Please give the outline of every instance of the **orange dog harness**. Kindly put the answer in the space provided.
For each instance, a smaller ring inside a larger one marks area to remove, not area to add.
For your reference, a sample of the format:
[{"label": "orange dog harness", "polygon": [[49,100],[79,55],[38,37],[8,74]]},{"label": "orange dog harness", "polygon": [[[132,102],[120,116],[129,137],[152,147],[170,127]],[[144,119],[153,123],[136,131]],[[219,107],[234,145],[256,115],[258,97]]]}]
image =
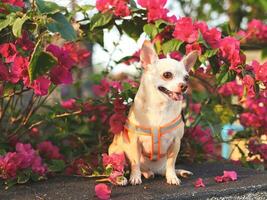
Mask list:
[{"label": "orange dog harness", "polygon": [[173,120],[169,123],[165,124],[164,126],[156,127],[157,128],[142,127],[134,124],[128,121],[126,122],[125,127],[126,131],[132,131],[140,135],[150,136],[152,139],[150,158],[150,160],[155,160],[154,155],[154,149],[157,148],[158,150],[157,160],[158,159],[162,158],[161,157],[160,147],[161,137],[165,134],[170,132],[176,129],[182,124],[183,120],[182,116],[180,114],[178,117]]}]

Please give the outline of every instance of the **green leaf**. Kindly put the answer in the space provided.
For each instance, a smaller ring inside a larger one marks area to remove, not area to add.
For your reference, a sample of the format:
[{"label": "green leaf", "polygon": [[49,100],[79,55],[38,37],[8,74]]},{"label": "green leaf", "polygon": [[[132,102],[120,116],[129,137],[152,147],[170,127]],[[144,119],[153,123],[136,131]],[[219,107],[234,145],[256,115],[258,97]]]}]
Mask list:
[{"label": "green leaf", "polygon": [[143,27],[144,21],[139,19],[140,18],[136,18],[136,20],[124,20],[121,26],[123,30],[126,34],[132,38],[137,41],[142,33],[143,33]]},{"label": "green leaf", "polygon": [[155,24],[157,28],[162,28],[162,26],[170,25],[170,23],[164,20],[160,19],[158,20],[157,21],[156,19]]},{"label": "green leaf", "polygon": [[90,29],[91,31],[98,27],[102,27],[110,23],[113,18],[113,14],[109,12],[105,12],[107,13],[98,13],[94,15],[91,19]]},{"label": "green leaf", "polygon": [[0,151],[0,156],[2,156],[6,154],[7,153],[5,149],[1,148]]},{"label": "green leaf", "polygon": [[25,15],[21,18],[17,18],[14,23],[12,29],[12,31],[15,37],[19,37],[21,36],[22,28],[23,25],[25,21],[29,19],[27,15]]},{"label": "green leaf", "polygon": [[222,71],[217,75],[216,76],[216,81],[218,85],[219,86],[220,86],[225,83],[228,82],[233,81],[235,79],[236,75],[236,73],[232,70],[228,70],[228,68],[226,65],[221,67],[223,68]]},{"label": "green leaf", "polygon": [[199,30],[198,32],[199,36],[198,39],[198,43],[202,44],[207,48],[209,48],[209,46],[206,41],[205,41],[201,32]]},{"label": "green leaf", "polygon": [[81,5],[80,7],[78,4],[75,10],[76,12],[79,11],[84,12],[84,13],[91,10],[95,8],[95,6],[87,4],[88,5]]},{"label": "green leaf", "polygon": [[24,171],[23,171],[17,175],[17,183],[22,184],[23,184],[29,181],[29,180],[31,176],[31,171],[27,170],[26,170]]},{"label": "green leaf", "polygon": [[51,172],[60,172],[64,170],[66,166],[64,161],[62,160],[52,160],[48,167]]},{"label": "green leaf", "polygon": [[267,1],[265,0],[259,0],[260,3],[266,12],[267,9]]},{"label": "green leaf", "polygon": [[31,58],[29,66],[29,74],[30,80],[31,82],[37,78],[39,76],[44,74],[45,73],[56,64],[57,64],[57,60],[51,53],[42,51],[41,43],[39,40],[31,56]]},{"label": "green leaf", "polygon": [[264,49],[263,47],[261,54],[261,58],[262,60],[266,58],[267,58],[267,47],[265,47]]},{"label": "green leaf", "polygon": [[57,4],[53,2],[46,1],[40,0],[36,0],[36,4],[38,9],[40,12],[40,13],[45,14],[54,14],[61,11],[65,9],[65,8],[60,6]]},{"label": "green leaf", "polygon": [[54,33],[58,33],[57,32],[61,34],[62,38],[67,39],[65,40],[73,41],[77,39],[77,35],[72,25],[69,23],[64,15],[60,13],[55,13],[57,14],[51,15],[51,17],[54,21],[51,23],[47,25],[48,30]]},{"label": "green leaf", "polygon": [[7,27],[8,27],[8,26],[13,24],[16,18],[14,17],[16,16],[15,13],[12,13],[8,15],[7,14],[6,19],[2,20],[0,20],[0,31]]},{"label": "green leaf", "polygon": [[199,59],[203,64],[206,60],[207,62],[207,59],[212,57],[212,56],[216,55],[216,54],[218,51],[218,49],[209,49],[208,51],[207,49],[203,55],[199,56]]},{"label": "green leaf", "polygon": [[135,1],[133,0],[131,0],[129,1],[131,8],[137,8],[137,5]]},{"label": "green leaf", "polygon": [[162,49],[164,54],[166,55],[167,53],[171,53],[170,52],[179,50],[180,47],[183,42],[176,39],[171,39],[173,40],[170,40],[162,44]]},{"label": "green leaf", "polygon": [[143,27],[143,31],[151,38],[154,38],[158,33],[158,31],[155,25],[153,24],[147,24]]},{"label": "green leaf", "polygon": [[211,67],[213,74],[217,74],[218,73],[220,69],[220,65],[217,58],[215,57],[217,56],[213,56],[208,59],[208,60],[211,66]]},{"label": "green leaf", "polygon": [[17,184],[17,183],[15,179],[11,179],[6,181],[5,182],[5,186],[6,184],[5,189],[6,190],[7,190],[13,186]]},{"label": "green leaf", "polygon": [[2,3],[2,1],[0,1],[0,8],[3,8],[4,7],[8,14],[9,13],[13,13],[17,12],[22,11],[22,8],[20,7],[5,3]]},{"label": "green leaf", "polygon": [[89,31],[88,34],[88,38],[90,42],[95,43],[95,42],[99,44],[103,47],[104,47],[104,33],[102,29],[94,29],[93,31]]}]

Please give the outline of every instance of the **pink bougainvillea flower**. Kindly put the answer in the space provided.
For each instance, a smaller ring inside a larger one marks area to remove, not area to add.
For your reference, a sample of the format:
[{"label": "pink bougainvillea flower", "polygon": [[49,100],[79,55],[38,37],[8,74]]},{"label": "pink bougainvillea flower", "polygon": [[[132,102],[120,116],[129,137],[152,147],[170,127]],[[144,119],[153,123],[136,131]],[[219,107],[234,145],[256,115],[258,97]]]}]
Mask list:
[{"label": "pink bougainvillea flower", "polygon": [[72,54],[69,51],[69,49],[65,49],[60,47],[53,44],[51,44],[47,46],[46,51],[50,52],[56,57],[58,61],[58,65],[67,69],[70,69],[74,66],[75,62],[70,55]]},{"label": "pink bougainvillea flower", "polygon": [[22,37],[18,38],[15,43],[15,44],[19,46],[25,51],[32,51],[34,48],[34,44],[30,39],[28,34],[25,30],[24,32],[23,30]]},{"label": "pink bougainvillea flower", "polygon": [[111,191],[111,189],[105,184],[104,183],[99,183],[101,184],[97,184],[95,187],[95,193],[98,198],[102,200],[106,200],[110,199]]},{"label": "pink bougainvillea flower", "polygon": [[237,173],[234,171],[224,171],[224,174],[221,176],[216,176],[214,179],[215,181],[219,183],[231,181],[236,181],[237,179]]},{"label": "pink bougainvillea flower", "polygon": [[207,41],[208,44],[213,48],[218,48],[220,44],[221,38],[221,33],[217,28],[213,28],[209,30],[207,30],[207,31],[203,33],[203,37],[205,41]]},{"label": "pink bougainvillea flower", "polygon": [[53,145],[51,141],[44,141],[40,143],[37,146],[37,150],[39,150],[39,152],[47,157],[47,158],[52,159],[61,159],[64,157],[60,154],[59,149],[57,146]]},{"label": "pink bougainvillea flower", "polygon": [[14,60],[14,62],[12,66],[11,67],[10,81],[13,83],[17,83],[18,81],[23,79],[28,78],[28,72],[29,58],[27,57],[17,56]]},{"label": "pink bougainvillea flower", "polygon": [[97,0],[96,3],[96,8],[101,12],[106,12],[106,11],[111,9],[113,12],[115,16],[122,17],[129,16],[131,12],[127,4],[128,2],[129,1],[121,0]]},{"label": "pink bougainvillea flower", "polygon": [[111,165],[114,171],[122,172],[124,171],[124,167],[126,164],[125,156],[124,153],[118,154],[114,153],[110,155],[104,154],[102,154],[102,156],[103,166],[106,167],[109,165]]},{"label": "pink bougainvillea flower", "polygon": [[74,81],[73,80],[72,74],[70,70],[60,66],[55,66],[57,67],[54,67],[50,70],[50,74],[51,80],[54,84],[58,85],[63,84],[70,84]]},{"label": "pink bougainvillea flower", "polygon": [[125,82],[130,84],[132,87],[137,88],[139,85],[139,83],[131,79],[127,79],[123,81],[125,81]]},{"label": "pink bougainvillea flower", "polygon": [[148,22],[157,21],[155,20],[162,19],[167,19],[167,14],[169,11],[168,9],[162,8],[150,8],[148,11],[147,18],[148,16]]},{"label": "pink bougainvillea flower", "polygon": [[179,61],[182,60],[183,56],[179,51],[174,51],[170,53],[170,56],[171,58]]},{"label": "pink bougainvillea flower", "polygon": [[264,160],[267,160],[267,144],[263,144],[265,143],[261,144],[259,148],[259,152],[261,156]]},{"label": "pink bougainvillea flower", "polygon": [[228,58],[230,60],[235,52],[240,50],[240,44],[238,40],[230,36],[227,37],[223,38],[220,43],[220,49],[223,57]]},{"label": "pink bougainvillea flower", "polygon": [[118,134],[122,131],[124,130],[124,125],[126,121],[127,118],[124,113],[114,113],[110,118],[109,120],[110,130],[113,134]]},{"label": "pink bougainvillea flower", "polygon": [[33,83],[31,87],[33,88],[35,95],[39,96],[43,96],[47,94],[48,92],[49,87],[51,83],[51,81],[45,77],[43,76],[38,77],[35,81],[34,79]]},{"label": "pink bougainvillea flower", "polygon": [[36,153],[35,151],[30,144],[17,143],[16,146],[17,157],[19,161],[18,162],[18,166],[22,169],[24,169],[30,167],[32,164],[33,159],[36,157]]},{"label": "pink bougainvillea flower", "polygon": [[0,45],[0,53],[3,57],[5,59],[5,63],[12,63],[17,55],[18,53],[16,47],[13,43],[5,43]]},{"label": "pink bougainvillea flower", "polygon": [[238,84],[236,80],[233,81],[229,82],[228,82],[224,84],[218,89],[218,93],[224,96],[228,96],[235,95],[241,97],[243,93],[243,86]]},{"label": "pink bougainvillea flower", "polygon": [[224,171],[224,175],[223,176],[231,181],[236,181],[237,179],[237,173],[234,171]]},{"label": "pink bougainvillea flower", "polygon": [[111,183],[117,185],[120,181],[121,177],[122,179],[123,173],[124,172],[114,171],[110,174],[109,178],[108,178]]},{"label": "pink bougainvillea flower", "polygon": [[24,7],[25,5],[25,4],[23,0],[2,0],[3,3],[5,3],[15,6],[20,7]]},{"label": "pink bougainvillea flower", "polygon": [[247,93],[248,96],[253,97],[255,96],[254,86],[255,82],[254,84],[254,79],[249,75],[245,75],[243,78],[243,84],[246,89]]},{"label": "pink bougainvillea flower", "polygon": [[[137,3],[148,10],[147,16],[148,20],[148,22],[151,22],[159,19],[163,19],[168,21],[170,20],[174,21],[174,17],[168,17],[167,14],[169,11],[168,9],[164,8],[165,4],[166,4],[167,0],[138,0]],[[175,19],[176,21],[176,18]]]},{"label": "pink bougainvillea flower", "polygon": [[189,17],[183,17],[178,19],[175,25],[175,29],[173,33],[173,35],[175,38],[184,42],[192,43],[196,41],[198,38],[198,32],[197,27],[195,27],[191,18]]},{"label": "pink bougainvillea flower", "polygon": [[125,112],[127,107],[126,106],[123,102],[123,100],[118,98],[116,98],[113,103],[114,105],[114,111],[118,113],[124,113]]},{"label": "pink bougainvillea flower", "polygon": [[0,80],[6,81],[9,80],[9,76],[8,69],[1,61],[0,59]]},{"label": "pink bougainvillea flower", "polygon": [[103,97],[107,95],[107,94],[110,90],[110,85],[108,81],[106,80],[108,79],[103,79],[101,80],[99,85],[93,85],[92,89],[95,95],[99,97]]},{"label": "pink bougainvillea flower", "polygon": [[199,126],[194,127],[190,129],[189,128],[188,134],[189,132],[189,137],[193,139],[196,143],[201,144],[203,151],[208,155],[216,154],[215,153],[215,146],[213,137],[211,133],[211,130],[209,129],[204,130],[201,126],[197,125]]},{"label": "pink bougainvillea flower", "polygon": [[201,187],[205,187],[205,183],[204,185],[203,180],[202,178],[198,178],[194,183],[194,186],[197,188]]},{"label": "pink bougainvillea flower", "polygon": [[216,28],[209,29],[206,23],[201,21],[199,22],[195,22],[194,26],[200,31],[202,35],[204,40],[213,48],[218,48],[221,40],[221,32]]},{"label": "pink bougainvillea flower", "polygon": [[114,11],[114,15],[121,17],[129,16],[131,12],[130,11],[129,7],[128,7],[126,2],[121,0],[122,1],[118,1],[116,4],[115,6],[114,4],[115,9]]},{"label": "pink bougainvillea flower", "polygon": [[203,36],[209,29],[207,23],[203,21],[196,21],[194,24],[194,25],[201,33]]},{"label": "pink bougainvillea flower", "polygon": [[47,171],[47,166],[43,164],[42,160],[40,156],[35,156],[32,162],[32,167],[31,167],[33,171],[33,172],[38,173],[38,174],[44,176]]},{"label": "pink bougainvillea flower", "polygon": [[194,113],[199,114],[201,110],[201,103],[189,103],[189,109],[194,112]]},{"label": "pink bougainvillea flower", "polygon": [[162,8],[166,5],[167,1],[168,0],[137,0],[138,4],[143,7],[146,8],[155,8],[159,7]]},{"label": "pink bougainvillea flower", "polygon": [[131,64],[135,62],[139,62],[140,60],[140,50],[139,50],[135,52],[134,53],[131,58],[130,58],[125,61],[124,60],[124,64],[130,65]]},{"label": "pink bougainvillea flower", "polygon": [[254,59],[252,62],[252,68],[255,74],[256,81],[257,80],[262,81],[266,86],[267,84],[267,62],[266,62],[261,65],[256,61]]},{"label": "pink bougainvillea flower", "polygon": [[0,156],[0,176],[1,178],[6,179],[12,178],[16,176],[17,168],[18,168],[17,161],[17,153],[15,152],[8,152],[6,155],[2,156]]},{"label": "pink bougainvillea flower", "polygon": [[202,50],[201,46],[197,43],[196,42],[192,44],[187,44],[186,47],[186,54],[188,54],[193,51],[195,50],[198,51],[198,55],[201,55],[202,54]]},{"label": "pink bougainvillea flower", "polygon": [[62,107],[66,109],[73,110],[77,108],[76,101],[76,100],[72,98],[70,99],[69,99],[65,101],[63,101],[60,103]]},{"label": "pink bougainvillea flower", "polygon": [[67,42],[69,43],[65,43],[63,47],[63,50],[67,51],[72,59],[75,63],[77,65],[82,67],[86,65],[88,63],[88,59],[91,54],[92,53],[85,48],[81,48],[81,45],[77,44],[79,43]]},{"label": "pink bougainvillea flower", "polygon": [[230,69],[234,70],[239,73],[242,71],[238,68],[238,65],[242,64],[245,60],[245,55],[241,54],[240,51],[240,42],[236,39],[233,37],[229,36],[220,40],[219,47],[220,51],[220,55],[224,58],[226,58],[230,63]]},{"label": "pink bougainvillea flower", "polygon": [[248,39],[253,40],[253,39],[256,40],[261,41],[259,40],[267,41],[267,24],[266,24],[262,21],[255,19],[254,19],[248,23],[247,33],[246,34],[248,38]]},{"label": "pink bougainvillea flower", "polygon": [[44,175],[47,170],[46,166],[42,163],[42,159],[41,158],[32,147],[30,144],[17,143],[16,146],[17,158],[18,166],[20,169],[24,169],[30,167],[32,168],[32,170],[40,175]]},{"label": "pink bougainvillea flower", "polygon": [[247,112],[245,112],[240,115],[240,120],[241,124],[247,127],[254,127],[258,128],[262,126],[260,119],[257,117],[259,116],[253,113]]},{"label": "pink bougainvillea flower", "polygon": [[109,0],[96,0],[96,6],[97,10],[98,10],[102,12],[103,12],[107,11],[110,7]]},{"label": "pink bougainvillea flower", "polygon": [[0,158],[0,177],[4,179],[11,178],[15,177],[17,173],[18,170],[24,169],[31,168],[33,172],[40,174],[38,175],[43,175],[47,172],[47,168],[43,163],[41,158],[37,153],[32,147],[30,144],[17,143],[16,146],[16,152],[9,152],[5,155],[1,157]]},{"label": "pink bougainvillea flower", "polygon": [[122,87],[121,83],[118,81],[110,81],[109,83],[110,87],[114,88],[115,89],[119,92],[121,92],[123,88]]}]

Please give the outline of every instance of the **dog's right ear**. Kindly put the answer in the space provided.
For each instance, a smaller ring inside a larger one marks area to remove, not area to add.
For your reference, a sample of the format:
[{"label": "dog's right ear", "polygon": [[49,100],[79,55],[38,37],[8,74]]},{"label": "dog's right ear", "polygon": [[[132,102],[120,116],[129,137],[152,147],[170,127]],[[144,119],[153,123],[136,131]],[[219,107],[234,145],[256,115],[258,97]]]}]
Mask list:
[{"label": "dog's right ear", "polygon": [[144,69],[147,69],[147,66],[150,64],[152,64],[158,60],[158,57],[156,52],[154,48],[152,43],[150,41],[146,40],[145,40],[142,46],[140,53],[140,58],[142,65]]}]

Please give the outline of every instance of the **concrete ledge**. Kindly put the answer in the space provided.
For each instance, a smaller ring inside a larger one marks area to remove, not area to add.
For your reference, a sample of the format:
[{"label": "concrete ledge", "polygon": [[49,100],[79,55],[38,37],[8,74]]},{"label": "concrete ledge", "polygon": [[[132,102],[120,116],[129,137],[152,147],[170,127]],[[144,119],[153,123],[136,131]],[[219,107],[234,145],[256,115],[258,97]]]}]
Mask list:
[{"label": "concrete ledge", "polygon": [[[138,186],[130,186],[122,187],[112,186],[112,200],[123,200],[160,199],[180,199],[210,199],[214,200],[221,199],[267,199],[267,172],[260,172],[253,170],[244,168],[229,164],[221,163],[207,163],[203,164],[195,164],[191,166],[180,166],[180,168],[186,169],[192,171],[195,175],[188,179],[182,179],[182,186],[171,186],[166,183],[164,177],[158,177],[148,180],[143,179],[143,184]],[[96,199],[94,196],[94,188],[95,182],[91,179],[75,177],[58,176],[49,178],[48,181],[15,186],[7,191],[1,190],[0,199],[7,200],[30,200],[34,199],[57,200],[81,200]],[[235,170],[238,175],[238,180],[234,182],[220,183],[215,183],[214,178],[215,176],[223,174],[223,170]],[[194,188],[193,181],[201,177],[206,185],[206,188]]]}]

